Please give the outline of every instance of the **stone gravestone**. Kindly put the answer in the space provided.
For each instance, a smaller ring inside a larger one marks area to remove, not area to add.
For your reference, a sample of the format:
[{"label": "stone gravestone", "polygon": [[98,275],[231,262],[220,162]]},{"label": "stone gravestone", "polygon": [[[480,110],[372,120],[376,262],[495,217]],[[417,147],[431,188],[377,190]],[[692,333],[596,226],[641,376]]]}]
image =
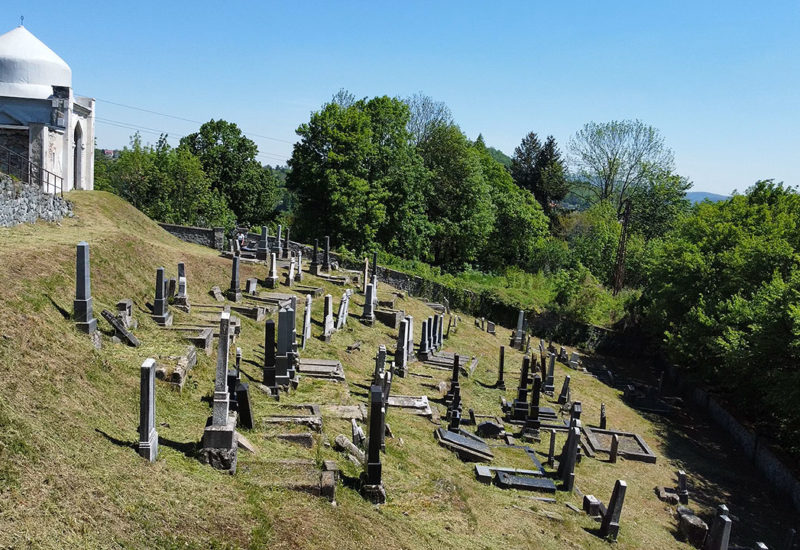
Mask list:
[{"label": "stone gravestone", "polygon": [[570,384],[571,378],[568,374],[564,380],[560,394],[558,398],[558,404],[563,405],[568,403],[570,398]]},{"label": "stone gravestone", "polygon": [[189,313],[191,309],[188,295],[187,280],[185,269],[185,264],[182,262],[178,262],[178,275],[177,279],[178,283],[178,289],[177,294],[173,302],[176,308],[187,313]]},{"label": "stone gravestone", "polygon": [[227,385],[227,379],[230,339],[230,313],[223,310],[220,319],[218,351],[212,416],[204,431],[201,454],[201,459],[215,468],[228,470],[232,473],[236,471],[237,453],[237,440],[235,434],[235,417],[229,415],[229,395]]},{"label": "stone gravestone", "polygon": [[285,279],[284,283],[287,287],[291,288],[293,284],[295,277],[295,259],[291,257],[289,267],[285,275]]},{"label": "stone gravestone", "polygon": [[303,257],[302,250],[299,250],[297,256],[297,268],[295,276],[295,282],[303,282]]},{"label": "stone gravestone", "polygon": [[269,388],[273,396],[278,396],[278,390],[276,380],[276,366],[275,343],[275,321],[269,318],[265,325],[265,352],[264,357],[263,380],[264,385]]},{"label": "stone gravestone", "polygon": [[407,359],[407,345],[408,319],[404,319],[401,323],[398,333],[397,343],[395,353],[395,373],[402,377],[406,376],[408,372]]},{"label": "stone gravestone", "polygon": [[727,507],[723,505],[719,507],[704,544],[703,550],[728,550],[732,525],[732,522],[728,514]]},{"label": "stone gravestone", "polygon": [[542,382],[540,374],[536,373],[534,376],[529,409],[524,428],[524,432],[530,435],[538,436],[538,433],[541,426],[540,415],[540,401]]},{"label": "stone gravestone", "polygon": [[290,227],[287,226],[286,231],[283,254],[284,254],[284,258],[288,259],[291,255],[290,236]]},{"label": "stone gravestone", "polygon": [[516,329],[512,333],[511,341],[509,346],[515,349],[522,350],[523,346],[524,336],[524,328],[525,312],[521,309],[518,314],[518,319]]},{"label": "stone gravestone", "polygon": [[347,292],[344,292],[341,299],[336,322],[336,330],[340,330],[344,327],[346,320],[346,314],[348,306],[349,296]]},{"label": "stone gravestone", "polygon": [[495,388],[506,390],[504,379],[504,364],[505,346],[500,346],[499,359],[498,379],[495,384]]},{"label": "stone gravestone", "polygon": [[76,293],[73,305],[73,317],[79,330],[88,334],[93,334],[97,328],[97,321],[93,316],[93,304],[91,295],[90,272],[89,246],[87,242],[82,241],[77,244],[76,259]]},{"label": "stone gravestone", "polygon": [[248,278],[246,281],[245,293],[249,295],[257,295],[257,278]]},{"label": "stone gravestone", "polygon": [[329,342],[334,330],[333,307],[332,296],[328,293],[324,298],[324,303],[323,338],[325,342]]},{"label": "stone gravestone", "polygon": [[126,298],[117,302],[116,307],[117,314],[116,315],[122,324],[127,329],[135,329],[138,327],[138,323],[133,316],[133,302],[130,298]]},{"label": "stone gravestone", "polygon": [[133,334],[129,332],[120,319],[119,319],[110,312],[106,310],[102,310],[101,315],[111,324],[115,331],[115,337],[119,342],[124,342],[133,347],[139,347],[140,344],[138,340]]},{"label": "stone gravestone", "polygon": [[627,485],[624,480],[616,480],[613,492],[601,524],[600,533],[601,537],[610,537],[613,541],[617,539],[620,527],[619,523],[626,493]]},{"label": "stone gravestone", "polygon": [[306,346],[306,342],[310,339],[311,335],[311,317],[312,299],[311,295],[306,295],[306,299],[304,313],[304,319],[302,332],[301,347],[304,351]]},{"label": "stone gravestone", "polygon": [[422,322],[421,333],[421,337],[417,355],[420,361],[427,361],[430,356],[430,351],[428,347],[428,336],[427,325],[428,321],[426,320]]},{"label": "stone gravestone", "polygon": [[570,428],[560,461],[560,476],[565,490],[570,492],[574,489],[575,475],[574,471],[577,460],[578,448],[580,436],[580,428],[576,426]]},{"label": "stone gravestone", "polygon": [[577,370],[579,366],[580,362],[580,360],[579,356],[577,352],[572,352],[570,357],[569,364],[569,365],[572,369]]},{"label": "stone gravestone", "polygon": [[528,405],[527,401],[528,393],[528,379],[530,364],[530,357],[524,356],[521,371],[517,397],[513,402],[512,419],[520,421],[524,421],[527,416],[528,410]]},{"label": "stone gravestone", "polygon": [[407,337],[407,345],[406,349],[407,357],[407,361],[411,362],[414,355],[414,328],[414,321],[413,316],[405,316],[408,322]]},{"label": "stone gravestone", "polygon": [[140,370],[140,401],[139,440],[138,451],[139,455],[151,462],[155,462],[158,451],[158,435],[155,425],[155,359],[149,358],[142,363]]},{"label": "stone gravestone", "polygon": [[278,230],[277,237],[273,251],[276,255],[278,259],[283,257],[282,240],[282,225],[278,224]]},{"label": "stone gravestone", "polygon": [[265,287],[274,289],[278,287],[277,260],[276,253],[270,253],[270,263],[269,276],[265,280]]},{"label": "stone gravestone", "polygon": [[439,319],[437,330],[438,349],[441,349],[443,346],[443,335],[444,315],[442,314],[438,315]]},{"label": "stone gravestone", "polygon": [[168,326],[172,324],[172,313],[168,311],[168,306],[167,299],[165,295],[165,271],[163,267],[159,267],[157,270],[156,279],[156,292],[154,302],[152,319],[160,326]]},{"label": "stone gravestone", "polygon": [[367,285],[367,290],[365,296],[364,308],[363,313],[361,319],[365,324],[370,325],[374,324],[375,319],[374,308],[374,287],[372,283]]},{"label": "stone gravestone", "polygon": [[549,364],[545,381],[544,385],[544,389],[545,393],[552,394],[554,391],[554,382],[555,360],[555,354],[550,352],[549,357]]},{"label": "stone gravestone", "polygon": [[600,425],[599,426],[601,430],[603,430],[607,429],[607,423],[606,408],[604,403],[601,403],[600,421]]},{"label": "stone gravestone", "polygon": [[684,505],[687,505],[689,500],[689,494],[687,486],[687,479],[685,471],[681,470],[677,472],[678,482],[677,495],[678,493],[679,502]]},{"label": "stone gravestone", "polygon": [[228,299],[234,302],[240,302],[242,299],[242,294],[240,286],[240,257],[236,256],[232,260],[232,266],[230,286],[227,295]]},{"label": "stone gravestone", "polygon": [[260,260],[265,261],[267,260],[269,255],[268,236],[268,226],[262,226],[261,234],[258,241],[256,257]]},{"label": "stone gravestone", "polygon": [[381,386],[373,385],[370,389],[369,430],[368,435],[366,468],[361,477],[361,493],[364,498],[375,504],[385,503],[386,495],[382,482],[382,468],[380,455],[381,451],[381,431],[385,425],[385,412],[383,390]]},{"label": "stone gravestone", "polygon": [[433,334],[433,325],[434,323],[433,316],[429,316],[427,324],[427,344],[429,351],[431,355],[435,355],[435,351],[436,351],[434,343]]},{"label": "stone gravestone", "polygon": [[312,260],[310,264],[310,270],[311,274],[315,275],[319,275],[320,269],[318,258],[318,248],[319,246],[318,239],[314,239],[314,246],[313,251]]},{"label": "stone gravestone", "polygon": [[438,351],[440,349],[440,345],[438,339],[440,320],[439,315],[433,316],[432,341],[432,347],[434,351]]},{"label": "stone gravestone", "polygon": [[368,283],[369,279],[369,261],[366,256],[364,259],[364,266],[362,276],[362,293],[366,295],[366,287]]},{"label": "stone gravestone", "polygon": [[331,267],[330,256],[330,237],[325,235],[324,242],[324,253],[323,258],[322,271],[326,273],[330,272]]}]

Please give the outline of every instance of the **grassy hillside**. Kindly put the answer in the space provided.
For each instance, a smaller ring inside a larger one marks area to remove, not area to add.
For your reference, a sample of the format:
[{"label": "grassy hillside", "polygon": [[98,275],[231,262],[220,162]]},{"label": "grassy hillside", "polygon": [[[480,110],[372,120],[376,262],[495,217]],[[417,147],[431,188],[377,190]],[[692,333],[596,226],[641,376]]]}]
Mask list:
[{"label": "grassy hillside", "polygon": [[[210,408],[215,358],[201,355],[181,394],[158,381],[156,419],[160,440],[159,460],[150,465],[136,454],[140,365],[147,356],[165,360],[186,347],[175,333],[158,329],[145,313],[145,303],[152,300],[156,266],[163,266],[174,277],[178,260],[186,262],[190,297],[195,304],[212,302],[207,292],[212,285],[227,286],[231,264],[212,250],[178,241],[117,196],[99,192],[70,194],[77,216],[58,224],[35,224],[0,230],[0,278],[5,283],[0,304],[0,547],[66,548],[452,548],[605,548],[608,544],[592,534],[596,522],[565,507],[567,501],[580,506],[580,496],[558,492],[556,505],[530,500],[531,495],[479,484],[472,468],[435,443],[432,422],[391,409],[386,419],[394,432],[382,461],[388,503],[377,508],[340,483],[336,504],[285,488],[288,481],[309,476],[303,468],[287,466],[286,459],[337,460],[345,476],[355,477],[359,471],[329,446],[338,433],[350,434],[349,423],[326,415],[324,429],[312,450],[268,438],[279,430],[262,428],[258,420],[287,403],[364,404],[378,344],[394,347],[395,332],[379,324],[370,329],[356,321],[364,300],[355,294],[350,325],[326,344],[319,340],[319,323],[303,356],[339,358],[345,366],[347,384],[302,379],[298,390],[277,404],[251,386],[257,429],[243,432],[259,451],[253,455],[239,451],[239,469],[234,477],[201,464],[195,455]],[[617,548],[689,548],[674,538],[675,523],[669,507],[654,498],[655,484],[674,485],[674,471],[684,467],[691,476],[693,507],[708,514],[718,501],[725,501],[740,519],[734,528],[734,541],[751,543],[757,538],[774,545],[781,526],[797,519],[775,505],[727,441],[714,438],[714,430],[685,418],[670,422],[643,417],[620,402],[618,391],[585,374],[573,374],[573,397],[583,402],[585,424],[597,425],[601,401],[607,404],[610,427],[641,433],[659,457],[656,466],[622,460],[616,464],[585,458],[577,469],[577,487],[607,503],[615,479],[627,479],[629,487]],[[113,344],[106,336],[101,351],[64,316],[73,309],[75,243],[89,241],[95,316],[126,296],[135,300],[140,349]],[[479,414],[499,414],[500,391],[482,386],[496,380],[498,345],[507,343],[508,330],[500,329],[497,337],[476,330],[466,315],[457,334],[446,341],[445,349],[481,358],[474,377],[462,381],[463,405]],[[242,318],[242,333],[236,344],[244,351],[244,377],[259,381],[263,324]],[[393,394],[439,396],[435,386],[447,374],[414,363],[410,372],[423,375],[393,380]],[[507,398],[511,398],[522,354],[507,350]],[[405,298],[399,305],[419,320],[432,312],[420,301]],[[497,465],[528,465],[513,453],[498,449]],[[244,265],[241,279],[265,275],[265,267]],[[362,352],[345,353],[347,344],[362,340]],[[322,299],[314,300],[313,318],[321,320]],[[176,321],[202,318],[194,309],[191,316],[175,312]],[[324,285],[338,304],[341,288]],[[559,365],[555,384],[559,389],[565,372]],[[594,358],[614,368],[613,360]],[[547,440],[535,448],[545,452]]]}]

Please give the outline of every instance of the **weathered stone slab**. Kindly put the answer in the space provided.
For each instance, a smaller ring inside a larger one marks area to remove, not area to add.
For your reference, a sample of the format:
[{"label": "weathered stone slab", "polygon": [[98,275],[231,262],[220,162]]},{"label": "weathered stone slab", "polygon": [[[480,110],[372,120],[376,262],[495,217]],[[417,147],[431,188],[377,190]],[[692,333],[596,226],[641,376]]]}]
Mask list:
[{"label": "weathered stone slab", "polygon": [[325,379],[337,381],[345,381],[345,376],[342,364],[337,360],[318,359],[306,358],[302,358],[298,360],[297,371],[301,374],[313,378]]},{"label": "weathered stone slab", "polygon": [[367,421],[367,410],[365,404],[360,404],[358,405],[323,405],[321,408],[323,414],[332,416],[348,420],[354,419],[360,421]]},{"label": "weathered stone slab", "polygon": [[534,476],[515,475],[504,471],[498,471],[495,478],[495,482],[500,488],[534,491],[549,493],[555,493],[556,487],[554,483],[551,479]]},{"label": "weathered stone slab", "polygon": [[461,430],[456,432],[441,428],[437,428],[434,432],[434,436],[441,445],[457,454],[461,460],[472,462],[489,462],[495,457],[488,445],[481,439],[465,431]]},{"label": "weathered stone slab", "polygon": [[636,460],[651,463],[656,463],[657,458],[641,436],[637,434],[633,433],[611,430],[604,430],[584,426],[583,431],[586,436],[586,439],[592,451],[597,452],[611,453],[612,436],[616,435],[619,440],[618,455],[631,460]]},{"label": "weathered stone slab", "polygon": [[427,396],[417,396],[389,395],[386,406],[408,411],[415,415],[425,416],[431,419],[433,418],[433,413],[428,400]]},{"label": "weathered stone slab", "polygon": [[137,338],[124,326],[123,322],[107,310],[103,309],[101,312],[102,317],[115,329],[115,337],[121,341],[133,347],[139,347],[140,344]]}]

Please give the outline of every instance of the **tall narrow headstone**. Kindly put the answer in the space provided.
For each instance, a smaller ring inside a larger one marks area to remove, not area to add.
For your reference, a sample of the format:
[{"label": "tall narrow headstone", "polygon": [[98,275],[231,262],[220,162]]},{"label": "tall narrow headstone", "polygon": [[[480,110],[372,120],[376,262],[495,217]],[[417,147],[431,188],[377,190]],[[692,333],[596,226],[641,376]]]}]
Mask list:
[{"label": "tall narrow headstone", "polygon": [[438,349],[441,349],[443,346],[443,334],[444,314],[439,314],[439,320],[437,328],[437,335]]},{"label": "tall narrow headstone", "polygon": [[259,237],[257,248],[257,259],[267,261],[269,253],[268,238],[268,228],[265,224],[262,228],[261,234]]},{"label": "tall narrow headstone", "polygon": [[732,522],[730,518],[727,514],[727,506],[721,510],[719,510],[713,521],[704,544],[703,550],[728,550],[729,547]]},{"label": "tall narrow headstone", "polygon": [[499,358],[499,362],[498,377],[495,387],[499,389],[505,390],[506,388],[504,380],[504,364],[505,346],[500,346]]},{"label": "tall narrow headstone", "polygon": [[385,503],[386,496],[382,483],[382,468],[380,455],[381,451],[381,431],[385,425],[385,414],[383,390],[381,386],[373,385],[370,390],[369,428],[365,471],[362,475],[361,493],[365,498],[374,503]]},{"label": "tall narrow headstone", "polygon": [[290,236],[290,227],[287,226],[286,231],[284,246],[284,257],[288,259],[291,255]]},{"label": "tall narrow headstone", "polygon": [[570,492],[574,489],[575,475],[574,471],[577,459],[580,436],[580,427],[572,427],[570,429],[562,458],[564,461],[562,468],[562,481],[564,485],[564,490]]},{"label": "tall narrow headstone", "polygon": [[[620,526],[619,524],[627,487],[627,483],[623,480],[617,480],[614,487],[611,498],[601,524],[600,533],[601,537],[608,537],[613,540],[617,540]],[[727,548],[727,542],[724,548]],[[728,526],[728,534],[730,530]]]},{"label": "tall narrow headstone", "polygon": [[88,242],[82,241],[77,244],[76,255],[76,293],[73,308],[73,317],[76,323],[77,328],[84,333],[91,334],[95,332],[97,328],[97,321],[93,316],[93,303],[91,295],[89,247]]},{"label": "tall narrow headstone", "polygon": [[434,356],[436,351],[434,343],[433,334],[433,328],[434,320],[433,316],[429,316],[427,324],[427,331],[426,335],[427,339],[427,343],[429,351]]},{"label": "tall narrow headstone", "polygon": [[399,328],[396,348],[395,353],[395,371],[400,377],[405,377],[407,373],[407,343],[408,319],[404,319],[401,323]]},{"label": "tall narrow headstone", "polygon": [[269,275],[264,281],[266,288],[277,288],[278,286],[277,259],[277,255],[274,252],[269,255],[270,260]]},{"label": "tall narrow headstone", "polygon": [[306,295],[305,307],[304,312],[304,319],[302,337],[302,349],[305,350],[306,342],[310,339],[311,335],[311,317],[312,299],[311,295]]},{"label": "tall narrow headstone", "polygon": [[322,271],[327,273],[330,272],[331,267],[330,258],[330,237],[325,235],[324,242],[324,254],[323,258]]},{"label": "tall narrow headstone", "polygon": [[547,372],[547,375],[545,379],[544,388],[545,393],[550,394],[554,392],[554,385],[555,363],[555,354],[550,352],[549,359],[549,364]]},{"label": "tall narrow headstone", "polygon": [[460,368],[460,358],[458,354],[454,354],[453,365],[451,375],[450,389],[448,393],[445,397],[445,403],[451,403],[454,398],[455,394],[460,394],[460,384],[459,380]]},{"label": "tall narrow headstone", "polygon": [[158,451],[158,434],[156,430],[155,419],[155,359],[149,358],[142,363],[140,370],[140,411],[139,438],[138,453],[149,461],[153,463],[156,459]]},{"label": "tall narrow headstone", "polygon": [[378,255],[377,250],[373,252],[371,278],[376,278],[377,276],[377,272],[378,268],[377,263]]},{"label": "tall narrow headstone", "polygon": [[222,311],[220,319],[217,362],[216,368],[212,423],[216,426],[224,426],[228,424],[229,404],[229,394],[227,386],[228,363],[229,359],[230,331],[230,313],[226,311]]},{"label": "tall narrow headstone", "polygon": [[421,335],[420,342],[418,350],[418,357],[421,361],[425,361],[429,359],[430,355],[430,351],[428,345],[428,335],[427,326],[428,320],[423,320],[421,328]]},{"label": "tall narrow headstone", "polygon": [[407,341],[407,355],[408,361],[412,361],[412,358],[414,354],[414,321],[413,316],[410,315],[405,318],[408,320]]},{"label": "tall narrow headstone", "polygon": [[378,307],[378,279],[376,274],[374,274],[371,279],[371,283],[373,287],[373,298],[372,300],[374,309]]},{"label": "tall narrow headstone", "polygon": [[263,377],[264,385],[273,390],[276,388],[276,357],[275,342],[276,338],[275,329],[275,321],[271,319],[267,319],[265,326],[265,345],[264,362]]},{"label": "tall narrow headstone", "polygon": [[556,444],[556,429],[549,429],[550,435],[549,449],[548,456],[548,465],[552,467],[554,463],[555,450]]},{"label": "tall narrow headstone", "polygon": [[516,328],[512,333],[511,344],[510,344],[512,348],[521,350],[523,346],[524,334],[523,328],[525,319],[525,312],[521,309],[518,314],[518,318]]},{"label": "tall narrow headstone", "polygon": [[607,429],[607,424],[606,407],[604,403],[601,403],[600,424],[599,426],[601,430],[603,430]]},{"label": "tall narrow headstone", "polygon": [[374,323],[375,319],[373,299],[374,297],[374,288],[371,283],[367,285],[367,292],[366,290],[365,298],[363,314],[361,318],[362,322],[371,325]]},{"label": "tall narrow headstone", "polygon": [[282,225],[278,224],[278,230],[277,237],[275,243],[275,247],[274,252],[278,258],[283,258],[282,235]]},{"label": "tall narrow headstone", "polygon": [[537,372],[534,377],[533,386],[531,393],[530,405],[525,425],[525,431],[531,433],[538,433],[541,426],[540,418],[540,401],[542,381],[540,376]]},{"label": "tall narrow headstone", "polygon": [[156,323],[161,326],[168,326],[172,324],[172,314],[168,309],[168,305],[167,298],[165,294],[165,271],[163,267],[158,267],[156,275],[156,291],[153,309],[153,318]]},{"label": "tall narrow headstone", "polygon": [[570,384],[571,378],[568,374],[564,380],[560,394],[558,398],[558,404],[564,404],[568,403],[570,395]]},{"label": "tall narrow headstone", "polygon": [[530,357],[526,356],[523,359],[517,396],[513,403],[512,416],[513,419],[522,421],[527,417],[528,409],[527,396],[528,398],[528,379],[530,364]]},{"label": "tall narrow headstone", "polygon": [[611,439],[610,450],[609,462],[613,463],[617,463],[619,444],[619,437],[617,434],[613,434]]},{"label": "tall narrow headstone", "polygon": [[312,260],[310,266],[310,272],[314,275],[319,275],[319,265],[318,250],[319,246],[318,239],[314,239],[314,244]]},{"label": "tall narrow headstone", "polygon": [[688,505],[689,496],[687,484],[687,477],[685,471],[679,470],[677,473],[678,482],[677,493],[679,498],[679,502],[684,505]]},{"label": "tall narrow headstone", "polygon": [[303,254],[302,249],[297,252],[297,268],[295,276],[295,282],[303,282]]},{"label": "tall narrow headstone", "polygon": [[334,330],[333,307],[332,296],[328,293],[324,298],[323,340],[329,342]]},{"label": "tall narrow headstone", "polygon": [[242,299],[242,295],[240,281],[240,257],[235,256],[232,260],[232,266],[230,286],[228,293],[228,299],[235,302],[240,302]]},{"label": "tall narrow headstone", "polygon": [[439,335],[439,326],[440,320],[439,315],[433,316],[432,339],[432,347],[434,351],[439,351],[438,333]]},{"label": "tall narrow headstone", "polygon": [[366,295],[366,288],[369,281],[369,260],[365,257],[364,261],[364,265],[362,277],[363,278],[362,283],[362,292]]}]

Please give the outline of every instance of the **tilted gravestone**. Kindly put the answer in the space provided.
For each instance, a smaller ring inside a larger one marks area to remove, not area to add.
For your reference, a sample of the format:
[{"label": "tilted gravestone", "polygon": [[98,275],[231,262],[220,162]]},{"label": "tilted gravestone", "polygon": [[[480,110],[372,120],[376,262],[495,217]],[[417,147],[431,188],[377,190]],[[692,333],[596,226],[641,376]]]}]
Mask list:
[{"label": "tilted gravestone", "polygon": [[312,299],[311,295],[306,295],[306,299],[304,313],[304,319],[302,333],[301,344],[301,348],[305,351],[306,343],[310,338],[311,336],[311,317]]},{"label": "tilted gravestone", "polygon": [[365,299],[363,313],[361,319],[365,324],[370,325],[374,324],[375,319],[374,308],[374,287],[372,283],[367,285],[367,290],[365,295]]},{"label": "tilted gravestone", "polygon": [[106,310],[102,310],[101,315],[111,324],[115,331],[115,337],[120,341],[124,342],[133,347],[139,347],[140,344],[138,340],[133,334],[129,332],[120,320],[110,312]]},{"label": "tilted gravestone", "polygon": [[140,402],[139,435],[138,454],[153,463],[156,459],[158,451],[158,434],[155,427],[155,359],[149,358],[142,363],[140,370]]},{"label": "tilted gravestone", "polygon": [[627,487],[627,483],[623,480],[616,480],[613,492],[601,524],[600,533],[601,537],[608,537],[615,541],[618,537],[620,525],[619,524]]},{"label": "tilted gravestone", "polygon": [[563,405],[569,403],[570,391],[570,384],[571,378],[568,374],[564,380],[560,394],[558,398],[558,404]]},{"label": "tilted gravestone", "polygon": [[76,253],[76,293],[73,305],[73,317],[76,323],[77,328],[84,333],[91,334],[95,332],[97,328],[97,321],[93,316],[93,310],[91,293],[90,274],[89,246],[87,242],[83,241],[78,243]]},{"label": "tilted gravestone", "polygon": [[323,338],[325,342],[329,342],[334,331],[333,304],[331,295],[327,294],[324,298],[324,308],[323,331]]},{"label": "tilted gravestone", "polygon": [[385,503],[386,495],[382,482],[382,467],[380,455],[381,451],[381,431],[385,429],[385,409],[383,391],[382,386],[374,385],[370,389],[369,427],[367,448],[366,467],[361,477],[361,493],[363,497],[373,503],[378,504]]}]

